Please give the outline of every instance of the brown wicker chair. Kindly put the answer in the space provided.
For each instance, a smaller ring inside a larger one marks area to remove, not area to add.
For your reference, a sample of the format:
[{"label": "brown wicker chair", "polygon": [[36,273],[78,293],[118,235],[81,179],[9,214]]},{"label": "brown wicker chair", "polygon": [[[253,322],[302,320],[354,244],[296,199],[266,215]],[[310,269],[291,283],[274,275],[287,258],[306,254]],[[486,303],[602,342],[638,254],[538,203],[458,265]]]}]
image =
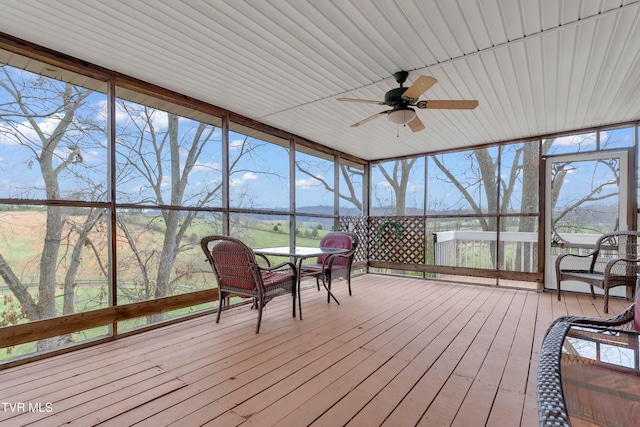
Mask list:
[{"label": "brown wicker chair", "polygon": [[251,249],[239,240],[231,237],[219,235],[206,236],[201,241],[201,246],[214,272],[218,283],[219,295],[219,302],[216,323],[219,323],[221,311],[230,294],[254,298],[254,306],[258,311],[256,333],[259,333],[263,308],[275,296],[287,294],[292,295],[293,303],[293,317],[296,317],[296,309],[297,273],[296,266],[290,262],[284,262],[274,266],[263,267],[258,265],[255,255]]},{"label": "brown wicker chair", "polygon": [[594,249],[587,254],[581,255],[567,253],[558,256],[555,265],[559,301],[561,297],[561,281],[566,280],[580,281],[589,284],[592,296],[595,299],[594,286],[604,289],[604,312],[608,313],[609,290],[614,287],[621,286],[634,287],[639,270],[640,258],[640,231],[618,231],[602,235],[596,242]]},{"label": "brown wicker chair", "polygon": [[[324,286],[328,289],[327,301],[329,304],[332,294],[330,294],[332,278],[339,271],[344,272],[348,287],[349,295],[352,296],[351,283],[351,272],[356,250],[359,243],[359,238],[355,233],[349,232],[332,232],[323,237],[320,243],[320,248],[331,248],[350,249],[345,253],[318,257],[315,264],[302,265],[300,275],[303,276],[315,276],[318,290],[320,289],[319,284],[321,278]],[[340,303],[334,297],[335,303]]]}]

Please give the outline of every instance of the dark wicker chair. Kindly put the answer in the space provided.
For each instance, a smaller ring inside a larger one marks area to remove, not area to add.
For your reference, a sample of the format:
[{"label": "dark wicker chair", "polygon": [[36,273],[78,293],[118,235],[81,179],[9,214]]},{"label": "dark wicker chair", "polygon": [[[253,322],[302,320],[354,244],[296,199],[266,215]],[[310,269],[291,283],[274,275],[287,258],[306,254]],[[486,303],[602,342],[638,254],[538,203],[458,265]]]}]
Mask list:
[{"label": "dark wicker chair", "polygon": [[612,329],[640,331],[640,305],[638,299],[638,292],[640,288],[640,278],[636,278],[636,301],[621,313],[608,319],[594,318],[570,315],[562,316],[556,319],[547,330],[538,363],[537,386],[537,394],[540,426],[545,427],[570,426],[569,418],[562,394],[562,382],[560,372],[560,355],[566,332],[573,325],[580,325],[601,327]]},{"label": "dark wicker chair", "polygon": [[608,313],[609,290],[614,287],[621,286],[634,287],[639,270],[640,258],[640,231],[618,231],[602,235],[596,242],[594,249],[587,254],[581,255],[567,253],[558,256],[555,265],[559,301],[561,297],[561,281],[566,280],[580,281],[589,284],[592,297],[595,299],[594,286],[604,289],[604,312]]},{"label": "dark wicker chair", "polygon": [[[349,232],[332,232],[323,237],[320,243],[320,248],[335,248],[348,249],[349,251],[345,253],[318,257],[315,264],[310,264],[302,265],[300,275],[303,276],[315,276],[318,290],[320,289],[319,283],[321,279],[328,291],[327,300],[328,304],[332,295],[330,292],[331,288],[332,276],[336,276],[340,272],[344,273],[348,286],[349,295],[352,295],[351,282],[351,272],[356,250],[359,243],[359,238],[355,233]],[[339,303],[334,296],[334,300]]]},{"label": "dark wicker chair", "polygon": [[562,316],[556,319],[554,323],[562,322],[574,324],[578,324],[595,326],[609,328],[609,329],[632,330],[640,332],[640,308],[638,291],[640,291],[640,277],[636,277],[635,286],[635,301],[621,313],[615,316],[605,319],[571,315]]},{"label": "dark wicker chair", "polygon": [[218,283],[219,295],[219,302],[216,323],[219,323],[221,312],[229,295],[236,295],[253,298],[254,304],[258,311],[256,333],[259,333],[263,308],[267,302],[276,296],[285,294],[292,295],[293,305],[293,317],[296,317],[296,309],[297,273],[296,266],[290,262],[285,262],[274,266],[263,267],[259,265],[252,250],[241,241],[231,237],[219,235],[205,236],[201,241],[201,246],[214,272]]}]

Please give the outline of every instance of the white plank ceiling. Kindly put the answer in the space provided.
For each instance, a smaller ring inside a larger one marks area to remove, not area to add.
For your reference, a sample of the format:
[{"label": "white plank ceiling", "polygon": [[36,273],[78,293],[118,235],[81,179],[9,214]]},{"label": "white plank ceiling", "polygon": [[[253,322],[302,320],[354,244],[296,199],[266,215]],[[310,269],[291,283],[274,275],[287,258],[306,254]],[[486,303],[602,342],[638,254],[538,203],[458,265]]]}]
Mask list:
[{"label": "white plank ceiling", "polygon": [[[50,0],[0,0],[0,31],[110,69],[171,89],[367,160],[431,152],[631,121],[640,119],[640,0],[175,0],[114,0],[104,1]],[[478,99],[479,107],[474,110],[418,110],[426,129],[416,133],[388,122],[384,116],[354,129],[349,125],[387,108],[379,105],[336,102],[337,96],[382,100],[386,91],[398,86],[391,74],[400,70],[411,71],[406,87],[419,75],[434,76],[439,82],[420,99]]]}]

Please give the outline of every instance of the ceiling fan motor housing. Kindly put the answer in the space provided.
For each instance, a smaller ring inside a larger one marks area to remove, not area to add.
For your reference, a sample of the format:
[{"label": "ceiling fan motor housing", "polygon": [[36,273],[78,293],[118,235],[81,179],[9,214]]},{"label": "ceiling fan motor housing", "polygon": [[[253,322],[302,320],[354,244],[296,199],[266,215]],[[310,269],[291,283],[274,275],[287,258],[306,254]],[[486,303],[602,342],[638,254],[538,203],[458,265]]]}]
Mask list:
[{"label": "ceiling fan motor housing", "polygon": [[401,97],[408,88],[399,87],[401,88],[390,89],[385,95],[385,104],[392,106],[401,105],[406,105],[409,103]]}]

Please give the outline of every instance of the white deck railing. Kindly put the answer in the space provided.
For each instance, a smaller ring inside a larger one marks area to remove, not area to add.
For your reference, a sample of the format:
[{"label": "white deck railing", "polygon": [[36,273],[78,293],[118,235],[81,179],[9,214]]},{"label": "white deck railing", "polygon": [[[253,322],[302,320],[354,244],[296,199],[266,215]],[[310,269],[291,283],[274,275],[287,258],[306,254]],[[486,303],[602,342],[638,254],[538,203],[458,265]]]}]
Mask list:
[{"label": "white deck railing", "polygon": [[491,252],[495,250],[497,232],[475,231],[448,231],[435,233],[434,253],[436,265],[476,268],[498,268],[504,270],[514,271],[533,272],[537,271],[538,237],[537,232],[500,232],[500,238],[501,245],[500,251],[501,255],[498,267],[494,265],[495,256],[492,257]]}]

